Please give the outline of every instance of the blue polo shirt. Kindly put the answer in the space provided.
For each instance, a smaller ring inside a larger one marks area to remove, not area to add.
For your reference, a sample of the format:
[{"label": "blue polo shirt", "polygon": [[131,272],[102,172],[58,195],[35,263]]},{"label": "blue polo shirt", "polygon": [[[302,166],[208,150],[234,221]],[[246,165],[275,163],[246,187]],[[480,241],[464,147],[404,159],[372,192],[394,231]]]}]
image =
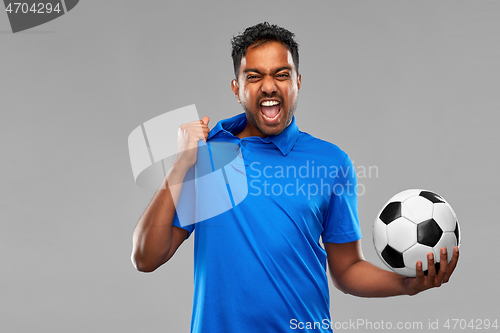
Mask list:
[{"label": "blue polo shirt", "polygon": [[[209,147],[221,142],[232,143],[238,147],[246,179],[246,196],[235,203],[231,195],[232,208],[220,214],[189,225],[180,224],[177,213],[173,225],[186,229],[190,234],[195,230],[194,251],[194,297],[191,328],[191,332],[227,333],[284,332],[332,332],[329,304],[329,294],[326,270],[326,253],[320,242],[342,243],[355,241],[361,238],[357,208],[356,179],[355,170],[347,154],[335,145],[316,138],[298,129],[295,120],[279,135],[262,138],[256,137],[239,138],[235,136],[246,127],[246,117],[244,113],[229,119],[221,121],[210,131],[207,142]],[[217,200],[217,196],[206,190],[202,195]]]}]

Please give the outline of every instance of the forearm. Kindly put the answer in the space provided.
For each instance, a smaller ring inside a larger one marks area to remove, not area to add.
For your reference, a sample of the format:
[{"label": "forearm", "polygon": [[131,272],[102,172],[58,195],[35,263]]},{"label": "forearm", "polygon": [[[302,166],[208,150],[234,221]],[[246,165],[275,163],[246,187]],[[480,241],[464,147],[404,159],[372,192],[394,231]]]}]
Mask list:
[{"label": "forearm", "polygon": [[[141,217],[134,231],[133,238],[133,248],[132,259],[135,266],[140,270],[151,270],[151,267],[155,268],[161,265],[171,249],[172,243],[173,221],[175,213],[175,207],[179,197],[184,177],[186,173],[184,169],[172,167],[168,173],[164,180],[164,182],[153,198]],[[169,186],[169,184],[179,184],[179,186]]]},{"label": "forearm", "polygon": [[349,267],[341,276],[336,279],[336,284],[338,288],[344,292],[357,296],[364,297],[386,297],[406,294],[404,284],[405,277],[382,269],[364,260],[360,260]]}]

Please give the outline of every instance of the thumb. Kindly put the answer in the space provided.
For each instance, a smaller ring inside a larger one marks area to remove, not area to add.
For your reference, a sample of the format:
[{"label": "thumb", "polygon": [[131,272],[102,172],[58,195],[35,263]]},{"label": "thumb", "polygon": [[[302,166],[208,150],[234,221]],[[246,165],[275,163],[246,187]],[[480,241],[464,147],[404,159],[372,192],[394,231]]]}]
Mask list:
[{"label": "thumb", "polygon": [[208,124],[210,120],[210,118],[206,116],[202,118],[202,122],[206,125],[208,125]]}]

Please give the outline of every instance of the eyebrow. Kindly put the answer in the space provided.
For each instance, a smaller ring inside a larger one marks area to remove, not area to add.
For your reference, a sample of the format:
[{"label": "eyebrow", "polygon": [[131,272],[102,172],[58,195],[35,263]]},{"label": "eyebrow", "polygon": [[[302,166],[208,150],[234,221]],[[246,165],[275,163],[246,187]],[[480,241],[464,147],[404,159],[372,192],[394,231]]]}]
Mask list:
[{"label": "eyebrow", "polygon": [[[283,66],[279,68],[275,71],[275,73],[278,72],[285,70],[293,71],[291,66]],[[257,69],[255,68],[244,69],[244,73],[253,72],[260,74],[262,73]]]}]

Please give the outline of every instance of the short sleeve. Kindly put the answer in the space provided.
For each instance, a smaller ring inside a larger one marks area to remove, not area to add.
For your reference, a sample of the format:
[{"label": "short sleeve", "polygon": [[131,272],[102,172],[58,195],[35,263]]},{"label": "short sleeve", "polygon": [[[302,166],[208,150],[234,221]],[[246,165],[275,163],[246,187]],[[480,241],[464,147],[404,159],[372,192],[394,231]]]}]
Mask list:
[{"label": "short sleeve", "polygon": [[349,157],[347,155],[345,161],[338,171],[335,179],[329,204],[324,216],[322,239],[323,243],[345,243],[355,241],[361,239],[361,232],[359,223],[357,199],[357,182],[355,169]]},{"label": "short sleeve", "polygon": [[179,220],[179,218],[177,213],[176,211],[174,217],[173,222],[173,226],[175,226],[183,229],[187,231],[188,231],[189,234],[187,238],[185,239],[189,238],[189,237],[194,230],[195,228],[195,224],[190,224],[182,226]]},{"label": "short sleeve", "polygon": [[195,228],[195,193],[194,184],[195,172],[194,167],[191,167],[186,173],[184,180],[182,184],[170,185],[171,186],[182,186],[178,200],[176,206],[173,222],[173,226],[181,228],[189,232],[188,239],[191,234]]}]

